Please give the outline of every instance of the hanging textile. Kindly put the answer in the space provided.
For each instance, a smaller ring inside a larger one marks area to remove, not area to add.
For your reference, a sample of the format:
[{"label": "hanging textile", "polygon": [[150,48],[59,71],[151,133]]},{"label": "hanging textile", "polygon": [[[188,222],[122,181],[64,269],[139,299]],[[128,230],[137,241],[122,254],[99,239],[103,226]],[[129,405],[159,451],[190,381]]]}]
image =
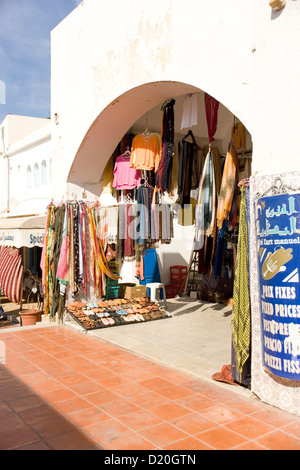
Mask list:
[{"label": "hanging textile", "polygon": [[53,226],[55,218],[55,206],[52,204],[50,204],[47,209],[47,213],[45,231],[43,245],[42,255],[41,259],[42,279],[43,288],[44,294],[44,314],[47,315],[51,312],[52,307],[53,291],[53,281],[51,267],[51,255],[54,241],[53,236]]},{"label": "hanging textile", "polygon": [[193,164],[194,158],[194,143],[188,142],[184,139],[181,139],[178,143],[179,162],[178,179],[178,205],[182,206],[189,203],[189,200],[192,183]]},{"label": "hanging textile", "polygon": [[213,236],[214,232],[216,212],[216,195],[215,174],[213,166],[212,154],[209,150],[205,161],[202,175],[199,187],[198,205],[202,205],[202,216],[204,221],[203,225],[206,236]]},{"label": "hanging textile", "polygon": [[130,161],[131,153],[129,152],[124,154],[117,157],[116,160],[113,173],[114,175],[113,183],[113,187],[118,190],[130,190],[140,185],[141,183],[141,172],[135,168],[130,166]]},{"label": "hanging textile", "polygon": [[162,108],[162,113],[161,140],[161,154],[156,177],[156,187],[162,191],[162,192],[167,191],[169,192],[171,188],[172,174],[173,159],[174,143],[174,110],[175,100],[171,98]]},{"label": "hanging textile", "polygon": [[188,128],[198,124],[198,93],[194,93],[193,95],[192,93],[185,96],[183,102],[183,109],[181,125],[181,129]]},{"label": "hanging textile", "polygon": [[153,169],[157,170],[159,162],[160,156],[160,144],[158,136],[156,134],[152,134],[148,135],[139,134],[135,136],[132,142],[130,162],[130,166],[138,170],[145,170],[149,171]]},{"label": "hanging textile", "polygon": [[214,98],[209,95],[210,94],[205,93],[204,96],[205,102],[206,118],[208,130],[209,142],[210,143],[214,142],[214,137],[217,127],[217,120],[218,116],[219,102]]},{"label": "hanging textile", "polygon": [[23,270],[21,255],[19,255],[19,250],[14,248],[2,246],[0,253],[0,283],[1,289],[3,293],[11,302],[23,305],[22,304],[22,292]]},{"label": "hanging textile", "polygon": [[229,218],[233,200],[236,187],[236,168],[238,156],[232,143],[230,143],[229,149],[226,156],[223,173],[220,192],[219,196],[217,212],[217,225],[219,229],[222,228],[224,220]]},{"label": "hanging textile", "polygon": [[249,290],[248,259],[248,238],[247,225],[246,202],[246,190],[244,186],[241,186],[240,218],[239,225],[239,232],[237,252],[236,267],[235,277],[233,291],[232,329],[233,344],[235,351],[238,371],[241,373],[244,365],[249,356],[250,346],[250,301]]},{"label": "hanging textile", "polygon": [[111,279],[116,280],[120,279],[121,277],[111,272],[106,259],[102,241],[97,235],[101,232],[101,227],[99,227],[96,206],[93,206],[88,208],[93,249],[93,263],[94,283],[94,287],[96,295],[102,295],[104,292],[103,280],[102,276],[105,275]]},{"label": "hanging textile", "polygon": [[59,257],[61,248],[63,227],[64,220],[65,214],[65,205],[60,205],[62,206],[57,207],[53,226],[54,236],[53,251],[52,258],[50,262],[50,270],[51,268],[53,283],[52,281],[53,291],[53,297],[52,310],[50,313],[50,317],[53,318],[57,311],[60,319],[63,312],[62,312],[60,308],[60,283],[56,276]]}]

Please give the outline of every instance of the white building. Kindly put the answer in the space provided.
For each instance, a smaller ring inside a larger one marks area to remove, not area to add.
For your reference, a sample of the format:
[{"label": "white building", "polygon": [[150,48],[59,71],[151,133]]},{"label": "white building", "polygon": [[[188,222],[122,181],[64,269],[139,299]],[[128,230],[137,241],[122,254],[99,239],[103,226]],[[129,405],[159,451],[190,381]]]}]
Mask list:
[{"label": "white building", "polygon": [[0,230],[0,237],[1,245],[12,246],[22,249],[24,266],[30,268],[34,275],[38,273],[41,249],[43,241],[46,208],[52,196],[51,175],[51,123],[49,119],[38,118],[14,115],[7,115],[0,126],[1,134],[1,140],[0,163],[1,167]]}]

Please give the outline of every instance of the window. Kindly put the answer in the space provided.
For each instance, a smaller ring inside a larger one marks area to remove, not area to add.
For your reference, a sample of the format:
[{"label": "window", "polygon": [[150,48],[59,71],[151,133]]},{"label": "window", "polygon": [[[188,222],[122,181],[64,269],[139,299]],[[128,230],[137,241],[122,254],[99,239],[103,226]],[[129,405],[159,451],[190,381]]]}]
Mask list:
[{"label": "window", "polygon": [[31,167],[32,166],[28,165],[26,173],[27,179],[27,187],[28,189],[32,188],[32,172]]},{"label": "window", "polygon": [[35,163],[34,166],[34,186],[35,188],[39,186],[40,182],[39,173],[39,167],[37,163]]},{"label": "window", "polygon": [[45,160],[43,160],[41,164],[41,185],[46,185],[47,183],[47,164]]}]

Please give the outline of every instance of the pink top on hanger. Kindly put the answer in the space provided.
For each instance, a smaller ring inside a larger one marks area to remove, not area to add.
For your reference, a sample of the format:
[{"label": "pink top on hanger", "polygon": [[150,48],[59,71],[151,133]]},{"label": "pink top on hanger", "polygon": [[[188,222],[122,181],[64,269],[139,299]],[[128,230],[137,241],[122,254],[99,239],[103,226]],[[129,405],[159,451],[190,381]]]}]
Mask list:
[{"label": "pink top on hanger", "polygon": [[114,174],[113,187],[119,190],[129,190],[141,185],[141,172],[130,166],[130,153],[127,154],[124,154],[117,157],[114,168]]}]

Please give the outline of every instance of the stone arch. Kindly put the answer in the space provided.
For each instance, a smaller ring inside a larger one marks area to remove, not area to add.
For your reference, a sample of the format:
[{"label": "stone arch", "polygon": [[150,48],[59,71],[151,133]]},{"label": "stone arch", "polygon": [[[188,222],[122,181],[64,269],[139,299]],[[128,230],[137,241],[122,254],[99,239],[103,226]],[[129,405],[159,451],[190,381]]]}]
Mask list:
[{"label": "stone arch", "polygon": [[[105,167],[111,155],[122,138],[130,128],[139,118],[159,104],[172,97],[181,96],[190,93],[204,92],[200,88],[193,85],[174,81],[159,81],[144,84],[127,91],[118,97],[107,106],[96,118],[87,131],[79,147],[71,166],[68,177],[68,182],[88,189],[93,188],[98,185]],[[230,112],[234,114],[234,110],[230,109],[221,101],[219,97],[215,96],[224,107]]]}]

